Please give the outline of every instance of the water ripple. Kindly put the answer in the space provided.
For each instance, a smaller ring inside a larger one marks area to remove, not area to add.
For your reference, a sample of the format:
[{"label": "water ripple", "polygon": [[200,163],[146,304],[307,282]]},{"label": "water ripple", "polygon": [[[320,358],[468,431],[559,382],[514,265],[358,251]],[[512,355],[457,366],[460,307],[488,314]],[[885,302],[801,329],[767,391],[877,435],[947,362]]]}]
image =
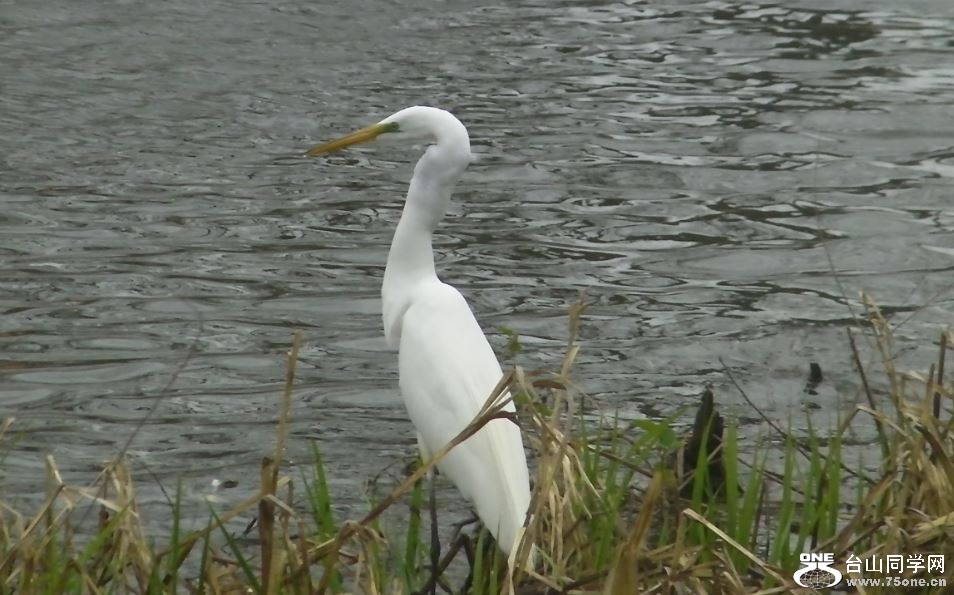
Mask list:
[{"label": "water ripple", "polygon": [[[720,357],[770,412],[802,411],[801,377],[809,361],[826,361],[826,378],[851,378],[842,335],[863,288],[874,292],[886,313],[912,315],[899,339],[912,362],[921,353],[915,340],[952,314],[954,147],[954,72],[949,63],[954,12],[945,0],[741,4],[721,1],[581,3],[567,0],[485,5],[449,0],[438,13],[412,3],[348,2],[318,8],[301,0],[93,5],[58,1],[10,6],[0,19],[0,76],[5,84],[0,106],[0,300],[0,416],[17,415],[24,437],[6,460],[3,481],[22,494],[38,493],[37,453],[51,451],[68,473],[92,472],[119,448],[159,394],[165,397],[133,445],[132,456],[165,482],[181,476],[197,500],[210,491],[210,479],[235,479],[241,488],[215,493],[225,500],[242,498],[246,471],[268,443],[292,328],[306,332],[292,427],[292,459],[308,459],[307,438],[321,439],[343,502],[363,503],[360,482],[413,449],[413,434],[396,393],[396,359],[381,339],[378,288],[415,152],[392,147],[361,148],[323,161],[300,158],[305,147],[413,103],[443,104],[462,117],[470,131],[477,159],[458,187],[454,207],[435,242],[441,273],[467,296],[487,329],[514,328],[528,347],[516,359],[527,366],[553,364],[566,337],[564,308],[584,291],[590,302],[578,375],[592,396],[625,416],[666,416],[693,403],[701,385],[714,384],[732,413],[745,416],[722,375]],[[160,507],[161,494],[150,485],[142,497]],[[843,406],[830,391],[828,413]]]}]

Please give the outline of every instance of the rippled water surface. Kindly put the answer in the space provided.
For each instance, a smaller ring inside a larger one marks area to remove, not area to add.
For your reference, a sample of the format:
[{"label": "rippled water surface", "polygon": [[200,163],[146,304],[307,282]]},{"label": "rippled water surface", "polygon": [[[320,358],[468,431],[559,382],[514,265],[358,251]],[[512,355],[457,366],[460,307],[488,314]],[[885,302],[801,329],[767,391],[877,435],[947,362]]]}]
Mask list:
[{"label": "rippled water surface", "polygon": [[[309,439],[319,437],[343,503],[362,502],[362,484],[390,463],[409,459],[414,437],[396,390],[396,358],[381,338],[379,290],[385,258],[417,151],[379,145],[315,161],[298,156],[311,144],[365,125],[409,104],[434,104],[453,110],[468,126],[479,159],[466,173],[436,243],[442,277],[463,290],[497,347],[506,343],[498,329],[514,328],[526,347],[516,360],[530,367],[558,360],[566,337],[565,307],[585,289],[590,306],[577,378],[599,403],[628,415],[659,417],[692,407],[703,385],[712,383],[729,415],[754,418],[723,373],[721,358],[756,402],[783,420],[817,408],[829,413],[850,409],[857,394],[844,338],[863,288],[901,325],[898,347],[915,363],[934,350],[927,339],[952,318],[954,267],[954,7],[948,0],[754,3],[704,2],[391,2],[224,1],[86,2],[0,2],[0,416],[16,416],[20,433],[0,471],[1,491],[28,496],[42,484],[42,454],[51,453],[69,479],[86,480],[121,447],[159,394],[167,395],[130,447],[146,502],[162,502],[156,482],[172,487],[180,475],[190,495],[209,493],[212,479],[239,481],[219,497],[236,500],[255,488],[259,458],[271,447],[285,355],[294,328],[305,335],[292,430],[291,458],[308,460]],[[821,362],[827,378],[815,396],[802,393],[809,363]]]}]

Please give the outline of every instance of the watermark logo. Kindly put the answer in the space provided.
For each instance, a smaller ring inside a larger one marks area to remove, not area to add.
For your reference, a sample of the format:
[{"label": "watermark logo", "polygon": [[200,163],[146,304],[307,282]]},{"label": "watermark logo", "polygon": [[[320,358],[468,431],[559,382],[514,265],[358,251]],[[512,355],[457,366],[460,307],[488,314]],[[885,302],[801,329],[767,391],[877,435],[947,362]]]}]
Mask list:
[{"label": "watermark logo", "polygon": [[793,578],[796,583],[803,587],[818,589],[832,587],[841,582],[842,578],[842,573],[830,565],[834,563],[834,553],[801,553],[799,557],[800,563],[805,567],[794,573]]},{"label": "watermark logo", "polygon": [[850,552],[845,562],[844,573],[832,566],[835,562],[834,553],[801,553],[798,560],[804,567],[794,573],[793,579],[799,586],[816,589],[830,588],[843,583],[850,590],[854,587],[947,587],[947,577],[940,576],[945,572],[945,555],[914,553],[908,555],[892,554],[872,555],[864,560]]}]

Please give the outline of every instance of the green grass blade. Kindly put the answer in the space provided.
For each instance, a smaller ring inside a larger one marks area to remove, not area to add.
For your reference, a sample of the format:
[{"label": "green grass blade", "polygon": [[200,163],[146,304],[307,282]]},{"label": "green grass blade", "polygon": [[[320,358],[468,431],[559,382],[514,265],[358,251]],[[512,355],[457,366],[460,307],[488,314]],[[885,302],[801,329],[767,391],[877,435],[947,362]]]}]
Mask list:
[{"label": "green grass blade", "polygon": [[262,593],[262,589],[261,584],[253,569],[246,558],[242,553],[241,548],[229,531],[227,530],[214,510],[210,506],[210,511],[214,519],[215,523],[225,538],[230,551],[235,557],[237,563],[245,576],[249,586],[254,593],[258,594]]}]

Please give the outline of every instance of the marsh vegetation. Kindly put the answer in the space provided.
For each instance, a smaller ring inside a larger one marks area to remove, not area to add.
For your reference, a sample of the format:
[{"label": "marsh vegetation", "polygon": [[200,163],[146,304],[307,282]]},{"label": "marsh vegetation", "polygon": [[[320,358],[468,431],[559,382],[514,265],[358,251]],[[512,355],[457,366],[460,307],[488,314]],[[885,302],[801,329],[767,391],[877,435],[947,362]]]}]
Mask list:
[{"label": "marsh vegetation", "polygon": [[[576,340],[584,305],[570,307],[568,348],[553,370],[510,369],[479,415],[450,445],[381,496],[370,496],[368,512],[357,518],[338,518],[334,513],[319,441],[313,442],[313,462],[307,470],[282,465],[301,337],[297,333],[289,353],[286,387],[276,405],[276,437],[260,467],[260,490],[229,511],[209,505],[207,525],[195,531],[182,529],[181,491],[170,491],[171,525],[165,535],[148,534],[138,508],[134,478],[123,456],[115,458],[88,486],[64,483],[54,459],[47,457],[48,495],[39,510],[17,511],[0,502],[0,593],[415,593],[432,591],[476,593],[785,593],[797,587],[792,579],[802,552],[832,552],[842,573],[848,556],[935,554],[954,562],[954,431],[951,382],[945,376],[947,346],[954,337],[949,329],[939,329],[936,360],[913,372],[896,369],[892,327],[869,298],[865,315],[846,341],[857,365],[864,404],[845,410],[837,427],[793,433],[766,418],[767,433],[754,445],[740,438],[731,416],[719,414],[718,397],[700,387],[701,403],[692,432],[677,432],[673,420],[624,420],[592,406],[573,375],[574,360],[583,348]],[[495,418],[511,416],[500,407],[510,393],[514,396],[535,468],[534,495],[524,541],[511,568],[487,542],[487,534],[461,529],[434,568],[429,550],[424,476],[441,456]],[[874,425],[877,436],[863,464],[844,454],[847,437],[860,424]],[[943,593],[943,586],[870,588],[865,592]],[[16,422],[7,419],[0,430],[0,444],[5,451],[15,447]],[[863,367],[862,351],[880,360],[878,370]],[[385,512],[406,520],[398,525],[381,522]],[[929,577],[952,579],[950,567]],[[536,550],[532,571],[527,569],[533,543]],[[245,520],[245,530],[235,531],[235,520]]]}]

